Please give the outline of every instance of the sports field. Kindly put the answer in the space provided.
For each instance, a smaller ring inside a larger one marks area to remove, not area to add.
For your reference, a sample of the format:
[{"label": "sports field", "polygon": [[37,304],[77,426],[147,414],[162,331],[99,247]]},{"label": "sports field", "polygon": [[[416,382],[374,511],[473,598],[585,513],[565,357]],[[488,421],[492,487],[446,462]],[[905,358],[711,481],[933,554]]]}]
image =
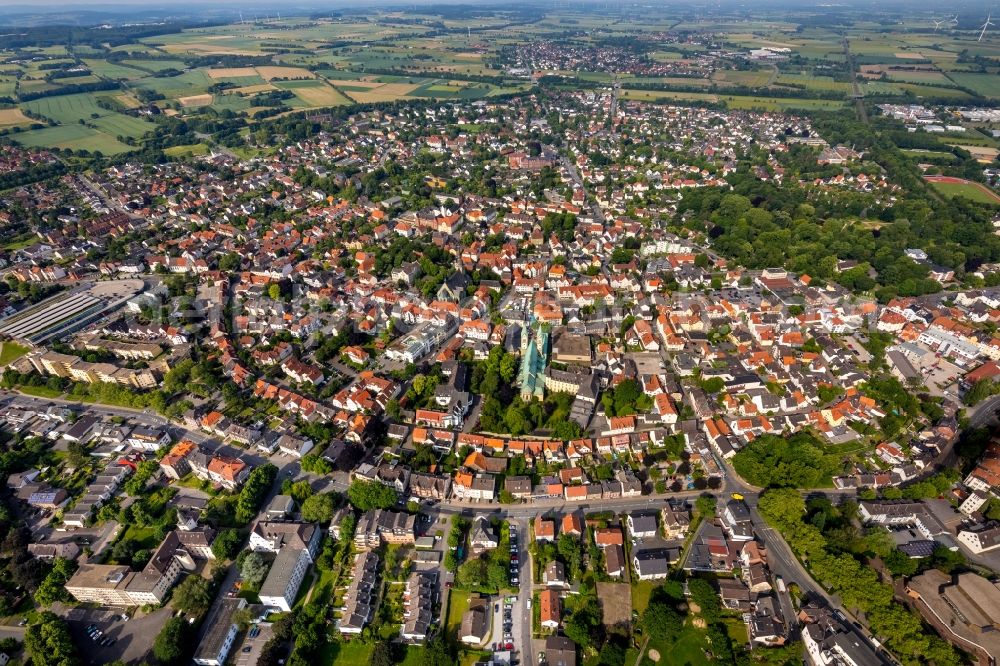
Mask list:
[{"label": "sports field", "polygon": [[979,183],[951,177],[939,176],[925,176],[925,179],[931,182],[935,189],[950,197],[961,196],[977,202],[991,204],[1000,205],[1000,195]]}]

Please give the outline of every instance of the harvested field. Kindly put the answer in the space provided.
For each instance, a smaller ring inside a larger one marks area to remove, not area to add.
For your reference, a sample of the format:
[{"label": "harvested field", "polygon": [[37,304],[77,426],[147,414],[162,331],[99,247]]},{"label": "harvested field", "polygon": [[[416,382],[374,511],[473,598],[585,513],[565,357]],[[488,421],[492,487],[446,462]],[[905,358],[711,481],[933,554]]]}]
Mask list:
[{"label": "harvested field", "polygon": [[0,127],[10,127],[29,124],[33,121],[25,115],[19,108],[11,108],[9,109],[0,109]]},{"label": "harvested field", "polygon": [[269,81],[276,78],[301,79],[311,79],[317,77],[314,73],[306,69],[297,67],[277,66],[259,66],[255,70],[260,76]]},{"label": "harvested field", "polygon": [[350,99],[336,90],[326,85],[319,86],[299,87],[292,90],[293,93],[307,104],[311,106],[331,106],[351,103]]},{"label": "harvested field", "polygon": [[260,84],[235,88],[231,92],[247,95],[273,90],[275,90],[275,86],[266,83],[264,84]]},{"label": "harvested field", "polygon": [[393,101],[405,97],[420,86],[413,84],[389,83],[391,84],[384,84],[378,87],[365,92],[350,92],[350,97],[359,103],[368,103],[389,101]]},{"label": "harvested field", "polygon": [[187,108],[205,106],[211,104],[213,100],[213,96],[209,94],[202,94],[185,97],[182,97],[178,99],[181,105]]},{"label": "harvested field", "polygon": [[216,79],[242,77],[251,77],[257,75],[257,70],[252,67],[234,67],[232,68],[225,68],[207,69],[206,72],[211,79]]},{"label": "harvested field", "polygon": [[114,100],[126,108],[131,109],[139,108],[141,105],[136,98],[129,94],[125,93],[123,94],[115,95]]}]

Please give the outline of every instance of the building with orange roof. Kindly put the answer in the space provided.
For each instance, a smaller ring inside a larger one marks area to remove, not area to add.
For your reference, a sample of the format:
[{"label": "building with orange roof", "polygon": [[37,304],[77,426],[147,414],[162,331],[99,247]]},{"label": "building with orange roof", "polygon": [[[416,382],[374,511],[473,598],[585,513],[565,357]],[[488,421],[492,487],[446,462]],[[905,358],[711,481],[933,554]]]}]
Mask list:
[{"label": "building with orange roof", "polygon": [[160,460],[160,466],[166,476],[171,479],[178,480],[190,473],[191,467],[187,460],[188,456],[197,449],[197,445],[193,442],[189,440],[183,440],[170,449],[170,451]]},{"label": "building with orange roof", "polygon": [[540,619],[541,625],[548,629],[558,629],[561,622],[561,604],[559,596],[555,590],[549,589],[545,589],[539,595]]},{"label": "building with orange roof", "polygon": [[539,517],[535,520],[534,529],[535,541],[555,541],[556,532],[555,523],[553,520]]}]

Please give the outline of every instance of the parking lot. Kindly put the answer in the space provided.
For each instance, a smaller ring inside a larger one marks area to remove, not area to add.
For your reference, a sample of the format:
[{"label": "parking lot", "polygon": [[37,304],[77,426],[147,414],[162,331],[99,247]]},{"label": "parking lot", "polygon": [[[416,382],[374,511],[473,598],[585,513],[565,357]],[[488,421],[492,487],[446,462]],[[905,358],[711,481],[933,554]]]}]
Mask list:
[{"label": "parking lot", "polygon": [[[76,645],[81,646],[80,653],[87,664],[105,664],[116,660],[137,663],[147,658],[155,638],[170,617],[170,610],[164,607],[149,614],[139,615],[126,621],[121,619],[121,610],[73,608],[66,611],[64,615]],[[101,632],[95,641],[86,631],[91,625]],[[110,642],[110,646],[101,644]]]},{"label": "parking lot", "polygon": [[262,623],[252,626],[246,634],[243,641],[235,651],[237,666],[255,666],[259,658],[264,645],[270,640],[273,634],[271,623]]},{"label": "parking lot", "polygon": [[662,374],[664,370],[665,364],[659,352],[633,352],[626,354],[627,358],[631,359],[635,362],[639,376],[645,375]]},{"label": "parking lot", "polygon": [[964,371],[945,359],[936,356],[933,361],[920,367],[919,371],[924,375],[924,383],[931,395],[940,397],[949,389],[953,397],[957,397],[957,378],[963,375]]}]

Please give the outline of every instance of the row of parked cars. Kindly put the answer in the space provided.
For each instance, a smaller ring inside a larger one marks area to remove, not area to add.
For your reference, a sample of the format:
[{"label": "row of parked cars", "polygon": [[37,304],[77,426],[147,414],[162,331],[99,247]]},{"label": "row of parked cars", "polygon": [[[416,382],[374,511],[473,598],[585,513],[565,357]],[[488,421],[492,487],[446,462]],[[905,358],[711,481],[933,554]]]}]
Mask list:
[{"label": "row of parked cars", "polygon": [[511,560],[510,565],[510,581],[512,585],[519,585],[519,557],[518,534],[516,525],[512,524],[509,526]]},{"label": "row of parked cars", "polygon": [[87,626],[85,630],[88,636],[95,642],[104,647],[112,646],[117,640],[109,637],[103,637],[103,632],[94,624],[92,624]]}]

